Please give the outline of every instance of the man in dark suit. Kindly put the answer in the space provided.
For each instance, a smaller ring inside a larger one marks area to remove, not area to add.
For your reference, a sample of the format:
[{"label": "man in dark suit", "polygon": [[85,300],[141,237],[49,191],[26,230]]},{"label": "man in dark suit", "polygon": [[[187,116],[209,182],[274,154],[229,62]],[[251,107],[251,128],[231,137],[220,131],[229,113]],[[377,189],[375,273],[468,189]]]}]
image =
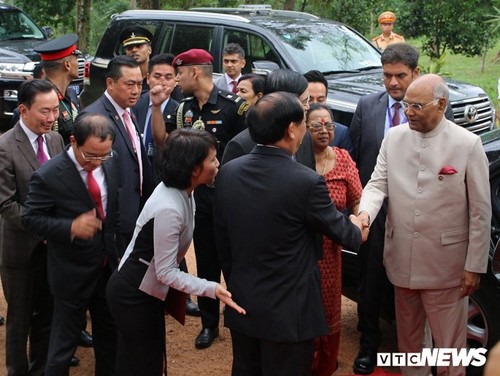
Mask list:
[{"label": "man in dark suit", "polygon": [[[387,47],[381,57],[383,68],[383,77],[386,90],[362,97],[358,103],[350,128],[350,133],[354,146],[354,152],[353,159],[357,165],[363,187],[367,184],[375,167],[377,158],[382,141],[390,127],[407,122],[404,112],[400,104],[410,83],[419,75],[418,61],[419,55],[415,48],[405,43],[398,43]],[[376,355],[381,338],[378,320],[380,308],[383,303],[382,295],[384,291],[393,291],[392,286],[388,280],[383,263],[383,256],[385,224],[387,212],[385,204],[372,222],[368,239],[361,248],[358,256],[360,283],[358,294],[358,329],[361,333],[360,340],[360,349],[353,366],[354,372],[361,374],[371,374],[376,366]],[[449,120],[453,121],[453,112],[449,105],[445,115]]]},{"label": "man in dark suit", "polygon": [[318,235],[323,234],[350,249],[358,250],[362,237],[361,223],[351,216],[353,222],[336,210],[330,198],[323,177],[310,169],[295,162],[293,158],[306,133],[303,106],[295,94],[276,92],[265,96],[247,113],[247,122],[252,139],[258,144],[251,153],[227,163],[221,169],[216,183],[215,206],[215,233],[220,261],[226,281],[235,300],[241,303],[247,312],[247,316],[236,317],[235,310],[225,307],[225,324],[231,331],[233,350],[233,375],[267,374],[292,376],[310,374],[312,367],[314,338],[328,333],[322,305],[319,270],[317,264],[321,251]]},{"label": "man in dark suit", "polygon": [[[18,95],[20,119],[13,128],[0,136],[0,219],[1,241],[0,274],[4,293],[7,303],[6,341],[6,357],[7,375],[43,375],[45,370],[52,312],[52,301],[46,281],[46,247],[42,240],[28,233],[21,223],[21,211],[25,204],[29,181],[32,174],[45,161],[54,157],[64,149],[63,139],[59,134],[51,130],[59,114],[59,100],[51,83],[36,79],[22,84]],[[26,353],[28,335],[30,340],[29,354]]]},{"label": "man in dark suit", "polygon": [[114,127],[107,116],[99,114],[84,114],[75,122],[69,149],[51,160],[33,174],[29,187],[22,222],[26,229],[47,242],[47,266],[49,286],[54,299],[54,309],[46,371],[45,375],[68,375],[71,358],[79,342],[79,334],[84,323],[87,308],[91,314],[94,348],[96,361],[95,370],[97,375],[114,375],[116,348],[116,329],[108,308],[105,293],[106,285],[112,271],[118,266],[118,248],[124,248],[119,241],[118,180],[118,159],[113,157],[111,149],[115,135]]},{"label": "man in dark suit", "polygon": [[[172,64],[174,57],[172,54],[161,54],[153,57],[149,62],[149,71],[146,76],[149,87],[157,90],[161,89],[167,95],[160,97],[160,103],[156,103],[154,95],[149,91],[141,95],[137,103],[132,109],[136,116],[139,131],[142,135],[143,140],[148,159],[153,167],[153,173],[155,184],[159,182],[158,174],[155,170],[154,159],[158,145],[159,148],[164,142],[166,135],[176,128],[176,122],[175,111],[179,103],[169,96],[175,86],[175,69]],[[159,136],[155,134],[153,127],[154,116],[159,114],[159,122],[163,125],[162,134]]]},{"label": "man in dark suit", "polygon": [[130,114],[130,108],[136,104],[141,92],[142,78],[138,63],[129,56],[117,56],[109,62],[106,77],[106,91],[102,96],[83,110],[80,114],[91,113],[101,113],[111,120],[115,127],[115,137],[113,143],[113,149],[119,156],[119,184],[120,196],[121,232],[124,240],[128,243],[131,239],[135,226],[135,222],[143,205],[151,193],[154,187],[151,167],[142,140],[135,123],[135,116]]},{"label": "man in dark suit", "polygon": [[[265,94],[278,91],[283,91],[296,94],[302,103],[304,111],[309,110],[309,102],[310,98],[308,88],[308,82],[301,74],[288,69],[280,69],[272,72],[266,79]],[[248,129],[245,129],[230,140],[225,149],[221,163],[222,165],[231,160],[249,153],[253,149],[256,144],[251,137]],[[314,170],[316,169],[315,157],[313,148],[312,139],[308,131],[306,133],[302,143],[293,158],[298,162]]]}]

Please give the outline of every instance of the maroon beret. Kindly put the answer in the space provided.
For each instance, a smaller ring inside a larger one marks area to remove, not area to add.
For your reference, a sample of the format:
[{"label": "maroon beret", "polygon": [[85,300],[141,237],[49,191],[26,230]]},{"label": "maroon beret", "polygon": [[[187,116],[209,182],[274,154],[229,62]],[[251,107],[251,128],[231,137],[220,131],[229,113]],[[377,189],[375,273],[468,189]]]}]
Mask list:
[{"label": "maroon beret", "polygon": [[173,67],[196,65],[211,65],[213,60],[212,55],[208,52],[202,49],[191,49],[187,51],[182,53],[181,53],[174,58],[173,63]]}]

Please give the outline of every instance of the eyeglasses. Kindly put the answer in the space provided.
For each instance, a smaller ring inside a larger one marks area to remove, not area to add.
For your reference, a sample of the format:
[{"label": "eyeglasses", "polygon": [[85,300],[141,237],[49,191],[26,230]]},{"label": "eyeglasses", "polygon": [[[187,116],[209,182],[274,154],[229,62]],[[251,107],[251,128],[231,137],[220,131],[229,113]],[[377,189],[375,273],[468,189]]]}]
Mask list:
[{"label": "eyeglasses", "polygon": [[309,105],[310,101],[310,96],[308,96],[308,97],[302,100],[301,99],[301,103],[305,106]]},{"label": "eyeglasses", "polygon": [[315,123],[308,125],[307,126],[308,129],[312,129],[313,132],[319,132],[323,130],[324,127],[327,131],[331,131],[334,130],[335,126],[333,123],[329,122],[327,123]]},{"label": "eyeglasses", "polygon": [[426,104],[422,105],[418,103],[413,103],[411,104],[407,102],[403,101],[401,101],[401,105],[404,110],[406,110],[410,108],[416,111],[421,111],[426,107],[431,104],[439,100],[439,99],[434,98],[436,99],[434,99]]},{"label": "eyeglasses", "polygon": [[112,151],[108,154],[104,156],[86,156],[79,146],[78,149],[80,151],[81,155],[84,160],[89,162],[98,161],[105,161],[113,157],[113,153]]}]

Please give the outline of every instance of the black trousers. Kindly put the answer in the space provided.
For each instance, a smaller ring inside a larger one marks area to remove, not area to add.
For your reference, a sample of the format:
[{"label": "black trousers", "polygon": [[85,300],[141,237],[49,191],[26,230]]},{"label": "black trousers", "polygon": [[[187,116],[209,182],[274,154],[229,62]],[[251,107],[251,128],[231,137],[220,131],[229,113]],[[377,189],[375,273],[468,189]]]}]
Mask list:
[{"label": "black trousers", "polygon": [[69,376],[70,361],[79,343],[79,335],[85,323],[87,309],[89,310],[92,324],[93,342],[95,357],[95,376],[110,376],[115,375],[116,345],[116,328],[107,304],[105,292],[107,283],[111,273],[109,267],[104,267],[93,295],[88,298],[73,297],[69,298],[54,296],[54,310],[47,363],[46,376]]},{"label": "black trousers", "polygon": [[110,309],[116,324],[118,333],[118,340],[116,364],[116,375],[123,376],[135,376],[139,375],[156,376],[162,375],[165,369],[164,360],[166,363],[166,343],[164,302],[145,293],[132,286],[119,272],[115,271],[110,279],[107,289],[107,295]]},{"label": "black trousers", "polygon": [[297,342],[274,342],[247,336],[231,329],[233,356],[232,376],[306,376],[312,374],[313,352],[313,340]]},{"label": "black trousers", "polygon": [[[193,237],[197,267],[197,276],[211,281],[220,282],[221,278],[221,269],[215,242],[213,216],[213,199],[214,189],[203,185],[197,188],[195,194],[196,207],[195,222],[195,227]],[[202,327],[213,329],[219,326],[220,307],[219,300],[206,297],[197,297],[198,304],[201,314]]]},{"label": "black trousers", "polygon": [[[371,226],[369,236],[366,242],[362,245],[358,254],[359,272],[360,284],[358,292],[358,303],[357,307],[358,317],[358,321],[357,330],[361,333],[360,340],[360,348],[366,350],[377,351],[381,340],[381,335],[379,327],[379,316],[381,308],[383,304],[390,304],[386,298],[388,294],[393,294],[393,288],[387,277],[385,268],[383,264],[383,256],[385,229],[386,213],[386,207],[384,204]],[[393,303],[393,299],[388,298]]]}]

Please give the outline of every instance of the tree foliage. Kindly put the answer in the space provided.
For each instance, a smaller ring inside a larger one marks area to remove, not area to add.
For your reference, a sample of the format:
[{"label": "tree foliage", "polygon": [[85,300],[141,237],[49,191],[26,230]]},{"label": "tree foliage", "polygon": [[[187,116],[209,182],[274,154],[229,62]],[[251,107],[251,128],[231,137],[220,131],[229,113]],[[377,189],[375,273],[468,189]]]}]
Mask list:
[{"label": "tree foliage", "polygon": [[485,49],[493,45],[497,37],[497,33],[493,31],[493,27],[486,22],[485,14],[492,13],[494,3],[498,0],[436,0],[431,2],[416,0],[407,0],[400,17],[400,22],[405,32],[405,37],[423,37],[423,51],[433,59],[437,58],[442,55],[445,51],[450,50],[454,53],[469,56],[477,56],[482,54]]}]

